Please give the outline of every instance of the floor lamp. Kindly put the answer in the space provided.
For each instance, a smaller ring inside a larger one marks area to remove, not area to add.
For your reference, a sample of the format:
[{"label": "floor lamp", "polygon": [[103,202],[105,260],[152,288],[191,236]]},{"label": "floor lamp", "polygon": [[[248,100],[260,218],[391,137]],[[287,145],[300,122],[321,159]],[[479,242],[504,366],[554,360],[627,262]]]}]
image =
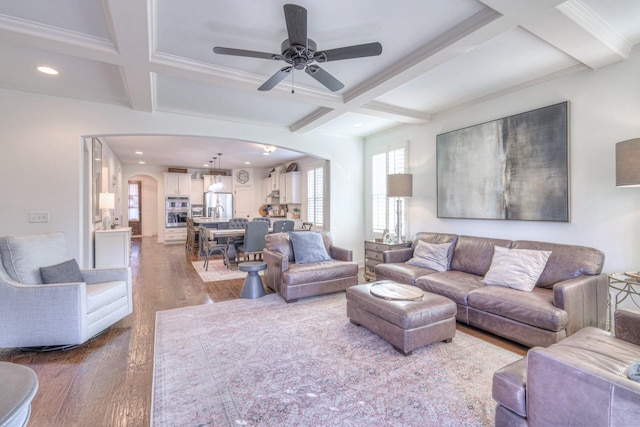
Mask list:
[{"label": "floor lamp", "polygon": [[396,197],[396,231],[395,242],[399,244],[402,240],[401,228],[402,216],[402,202],[401,198],[412,197],[412,174],[391,174],[387,176],[387,197]]},{"label": "floor lamp", "polygon": [[102,220],[104,230],[108,230],[111,228],[112,220],[110,214],[110,209],[115,209],[115,197],[114,193],[99,193],[99,207],[104,210],[103,217],[103,222]]}]

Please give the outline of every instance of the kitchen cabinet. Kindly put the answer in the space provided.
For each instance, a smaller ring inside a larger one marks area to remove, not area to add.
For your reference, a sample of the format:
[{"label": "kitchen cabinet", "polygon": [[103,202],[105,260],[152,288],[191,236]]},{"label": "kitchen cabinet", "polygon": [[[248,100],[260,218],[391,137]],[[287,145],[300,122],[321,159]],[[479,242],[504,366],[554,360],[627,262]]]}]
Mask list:
[{"label": "kitchen cabinet", "polygon": [[383,251],[403,248],[411,246],[411,242],[393,243],[389,243],[377,242],[369,240],[364,241],[365,257],[365,267],[364,276],[367,281],[376,279],[375,272],[375,265],[383,262]]},{"label": "kitchen cabinet", "polygon": [[302,203],[302,193],[301,189],[302,183],[302,172],[290,172],[285,174],[285,200],[283,203],[293,204]]},{"label": "kitchen cabinet", "polygon": [[302,172],[290,172],[285,174],[280,174],[279,180],[280,198],[279,202],[282,204],[297,204],[302,202],[301,191],[301,184]]},{"label": "kitchen cabinet", "polygon": [[165,244],[176,243],[186,243],[187,233],[187,227],[174,227],[172,228],[165,228],[165,232],[164,241]]},{"label": "kitchen cabinet", "polygon": [[177,173],[164,173],[165,185],[165,196],[175,196],[177,195],[189,197],[190,193],[191,175],[189,174]]},{"label": "kitchen cabinet", "polygon": [[261,198],[263,203],[266,203],[267,199],[267,197],[271,194],[272,190],[272,182],[270,177],[268,177],[262,179],[262,198]]},{"label": "kitchen cabinet", "polygon": [[191,179],[190,198],[190,202],[193,206],[193,204],[203,204],[203,194],[204,192],[203,179]]},{"label": "kitchen cabinet", "polygon": [[233,192],[233,177],[229,176],[213,175],[203,175],[203,187],[204,191],[209,191],[210,186],[217,183],[219,179],[220,183],[221,181],[221,186],[215,192]]},{"label": "kitchen cabinet", "polygon": [[95,235],[94,260],[95,268],[104,268],[125,267],[129,267],[130,250],[132,227],[121,227],[119,228],[104,230],[96,230]]}]

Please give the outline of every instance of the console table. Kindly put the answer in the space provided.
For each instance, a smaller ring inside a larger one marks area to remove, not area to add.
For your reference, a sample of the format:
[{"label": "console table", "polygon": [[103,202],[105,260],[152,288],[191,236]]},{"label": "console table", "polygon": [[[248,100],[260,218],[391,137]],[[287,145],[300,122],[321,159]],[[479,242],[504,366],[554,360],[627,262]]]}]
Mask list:
[{"label": "console table", "polygon": [[129,266],[131,235],[132,227],[121,227],[119,228],[104,230],[95,230],[95,268],[102,268],[125,267]]}]

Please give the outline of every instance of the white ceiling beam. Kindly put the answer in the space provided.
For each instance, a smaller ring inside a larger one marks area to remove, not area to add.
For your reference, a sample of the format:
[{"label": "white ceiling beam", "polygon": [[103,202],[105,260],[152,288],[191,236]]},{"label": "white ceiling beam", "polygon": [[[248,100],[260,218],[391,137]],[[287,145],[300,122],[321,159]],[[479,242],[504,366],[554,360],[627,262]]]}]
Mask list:
[{"label": "white ceiling beam", "polygon": [[104,7],[109,29],[112,33],[112,37],[120,54],[121,73],[131,107],[135,110],[152,112],[154,103],[153,82],[149,69],[150,47],[150,19],[146,1],[114,0],[104,0]]},{"label": "white ceiling beam", "polygon": [[544,17],[523,23],[523,27],[546,42],[593,69],[599,68],[626,59],[629,55],[633,46],[621,36],[600,17],[578,0],[570,0],[547,12]]}]

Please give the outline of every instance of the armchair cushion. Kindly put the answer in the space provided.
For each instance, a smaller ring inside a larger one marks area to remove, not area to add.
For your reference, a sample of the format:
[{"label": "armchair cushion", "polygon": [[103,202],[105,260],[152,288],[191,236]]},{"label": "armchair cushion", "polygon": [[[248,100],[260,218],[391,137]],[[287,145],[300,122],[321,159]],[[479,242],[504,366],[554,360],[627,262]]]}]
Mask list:
[{"label": "armchair cushion", "polygon": [[45,267],[40,267],[40,271],[42,278],[42,284],[61,283],[73,283],[84,282],[84,278],[75,259],[71,259],[62,263]]},{"label": "armchair cushion", "polygon": [[496,246],[494,250],[494,255],[490,267],[483,280],[484,284],[504,286],[518,290],[528,292],[532,291],[541,275],[551,254],[551,251],[546,251],[522,249],[512,249]]},{"label": "armchair cushion", "polygon": [[290,238],[293,249],[296,264],[309,263],[314,262],[327,261],[332,260],[326,250],[322,236],[318,233],[305,231],[307,232],[290,232]]},{"label": "armchair cushion", "polygon": [[0,241],[0,254],[2,258],[2,262],[5,269],[11,278],[23,284],[43,284],[40,269],[41,266],[49,266],[57,264],[70,259],[66,251],[66,244],[63,232],[54,232],[56,233],[26,235],[22,236],[9,236],[3,237]]},{"label": "armchair cushion", "polygon": [[452,254],[453,244],[449,243],[434,244],[419,240],[415,248],[413,257],[406,263],[413,265],[430,269],[441,272],[449,269],[450,262]]},{"label": "armchair cushion", "polygon": [[628,373],[628,377],[633,380],[639,382],[640,382],[640,361],[635,361],[629,368]]}]

